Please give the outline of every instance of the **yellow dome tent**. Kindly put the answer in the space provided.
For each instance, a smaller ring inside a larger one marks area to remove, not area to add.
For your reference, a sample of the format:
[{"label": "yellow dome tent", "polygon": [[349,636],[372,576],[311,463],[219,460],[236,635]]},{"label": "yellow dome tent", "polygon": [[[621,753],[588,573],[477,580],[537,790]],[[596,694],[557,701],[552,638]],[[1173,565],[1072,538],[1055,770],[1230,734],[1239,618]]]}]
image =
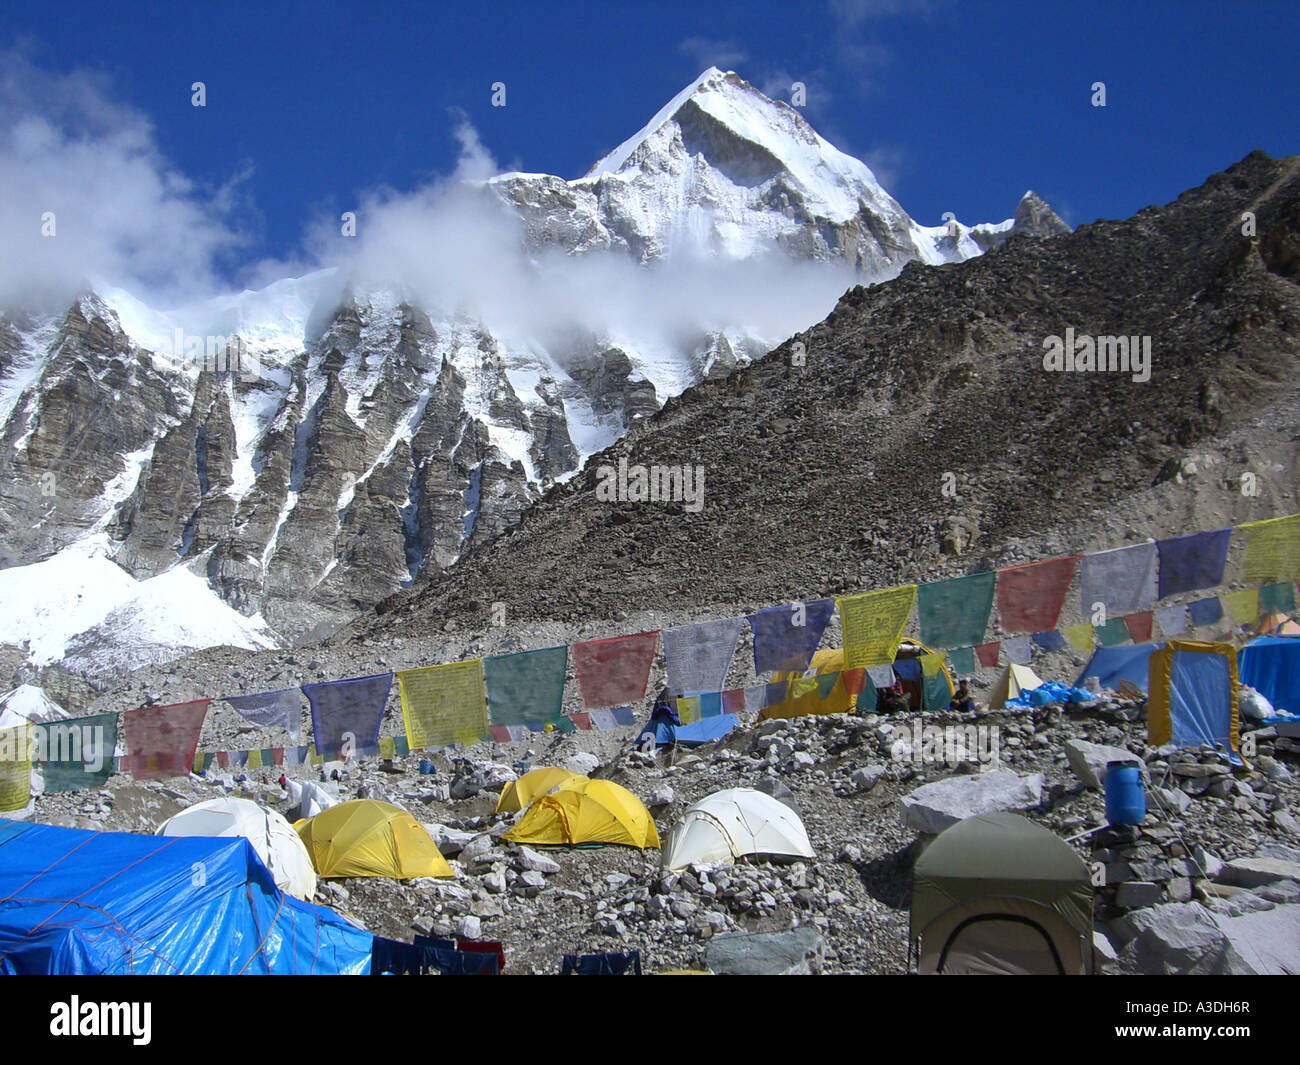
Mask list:
[{"label": "yellow dome tent", "polygon": [[517,825],[502,838],[516,843],[562,845],[595,842],[621,844],[641,848],[661,846],[654,822],[642,802],[628,790],[610,781],[583,779],[560,787],[534,800]]},{"label": "yellow dome tent", "polygon": [[528,808],[536,798],[549,792],[562,785],[589,780],[586,776],[558,767],[543,767],[532,770],[506,786],[502,792],[496,808],[497,812],[514,812]]},{"label": "yellow dome tent", "polygon": [[308,819],[298,821],[294,826],[307,849],[316,870],[321,877],[362,877],[369,876],[405,879],[420,877],[451,877],[455,875],[426,830],[407,812],[391,804],[374,800],[355,800],[336,805]]}]

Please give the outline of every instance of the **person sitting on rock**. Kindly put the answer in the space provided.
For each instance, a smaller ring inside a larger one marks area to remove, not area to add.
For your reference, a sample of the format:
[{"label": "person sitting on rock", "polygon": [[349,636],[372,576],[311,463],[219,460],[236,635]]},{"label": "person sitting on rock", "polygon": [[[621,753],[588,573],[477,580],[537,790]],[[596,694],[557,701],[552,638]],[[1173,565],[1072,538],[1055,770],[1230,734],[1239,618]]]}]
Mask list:
[{"label": "person sitting on rock", "polygon": [[969,689],[969,681],[963,677],[959,682],[956,690],[948,707],[949,711],[965,713],[974,711],[975,703]]}]

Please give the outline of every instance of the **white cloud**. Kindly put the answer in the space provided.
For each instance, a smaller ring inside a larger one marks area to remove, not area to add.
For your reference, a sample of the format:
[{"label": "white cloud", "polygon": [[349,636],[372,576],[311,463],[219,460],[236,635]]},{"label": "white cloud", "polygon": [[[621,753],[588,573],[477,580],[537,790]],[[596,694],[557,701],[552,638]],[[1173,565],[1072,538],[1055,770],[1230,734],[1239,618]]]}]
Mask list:
[{"label": "white cloud", "polygon": [[731,41],[709,39],[698,35],[686,38],[677,45],[676,51],[691,58],[694,62],[696,69],[703,70],[715,65],[723,70],[734,69],[748,60],[748,56],[743,47]]},{"label": "white cloud", "polygon": [[835,97],[827,82],[827,71],[820,66],[813,70],[793,72],[782,66],[765,72],[757,87],[770,98],[790,102],[792,87],[795,82],[802,82],[806,91],[806,105],[799,110],[806,115],[811,111],[826,111]]},{"label": "white cloud", "polygon": [[935,13],[940,4],[936,0],[829,0],[829,7],[834,16],[846,26],[856,27],[865,23],[899,15],[913,15],[928,17]]},{"label": "white cloud", "polygon": [[[0,225],[6,252],[0,259],[0,303],[64,301],[85,284],[103,280],[165,300],[183,298],[213,287],[218,259],[245,243],[237,215],[250,166],[242,165],[217,189],[204,189],[176,169],[159,151],[151,123],[139,112],[112,99],[107,79],[91,73],[52,74],[35,67],[22,52],[0,52]],[[41,235],[45,212],[53,212],[54,237]]]},{"label": "white cloud", "polygon": [[862,159],[866,163],[882,186],[889,190],[892,194],[897,195],[900,187],[900,178],[906,163],[906,151],[898,146],[880,145],[863,154]]},{"label": "white cloud", "polygon": [[[731,326],[773,343],[822,318],[855,279],[843,265],[795,264],[775,246],[751,261],[731,261],[681,241],[668,258],[648,270],[620,251],[571,255],[560,249],[527,252],[521,222],[486,183],[500,168],[465,114],[452,111],[451,132],[460,150],[451,172],[411,191],[382,188],[359,192],[353,202],[318,204],[309,217],[297,255],[245,265],[240,274],[255,287],[335,265],[356,290],[391,286],[432,312],[464,312],[504,337],[570,350],[579,339],[611,334],[674,347],[696,343],[702,333]],[[122,288],[155,309],[192,307],[225,288],[218,268],[223,256],[246,247],[237,221],[257,214],[245,197],[251,166],[238,164],[217,188],[202,188],[178,171],[159,151],[151,124],[141,113],[114,101],[106,81],[86,73],[51,75],[35,69],[22,55],[0,55],[0,182],[9,194],[0,198],[0,226],[13,250],[0,265],[0,304],[38,294],[67,300],[85,282]],[[41,211],[57,212],[57,237],[40,237]],[[357,237],[343,237],[339,214],[356,211]]]}]

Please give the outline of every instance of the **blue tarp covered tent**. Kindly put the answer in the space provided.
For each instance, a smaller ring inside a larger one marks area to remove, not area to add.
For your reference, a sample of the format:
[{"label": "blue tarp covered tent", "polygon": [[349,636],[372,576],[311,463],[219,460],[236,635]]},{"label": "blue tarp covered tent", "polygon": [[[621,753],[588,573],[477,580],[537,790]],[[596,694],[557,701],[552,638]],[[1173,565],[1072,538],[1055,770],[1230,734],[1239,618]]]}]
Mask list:
[{"label": "blue tarp covered tent", "polygon": [[0,819],[0,974],[366,974],[369,969],[373,937],[326,908],[313,906],[282,893],[246,838],[166,837],[89,831]]},{"label": "blue tarp covered tent", "polygon": [[678,723],[676,716],[664,708],[656,708],[649,721],[638,736],[637,743],[646,735],[653,735],[657,746],[676,744],[687,746],[695,746],[721,738],[738,726],[739,721],[736,715],[727,713],[704,718],[697,722],[685,725]]},{"label": "blue tarp covered tent", "polygon": [[1231,644],[1173,640],[1149,658],[1148,741],[1152,746],[1161,746],[1172,741],[1178,747],[1206,745],[1224,749],[1234,763],[1240,764],[1239,747],[1238,684],[1236,653]]},{"label": "blue tarp covered tent", "polygon": [[722,738],[740,724],[735,714],[724,713],[724,714],[706,718],[694,723],[676,727],[676,741],[679,745],[694,746]]},{"label": "blue tarp covered tent", "polygon": [[1075,680],[1075,686],[1084,687],[1086,677],[1097,676],[1101,687],[1117,690],[1120,680],[1128,680],[1143,691],[1148,691],[1149,659],[1153,652],[1163,647],[1164,643],[1145,643],[1131,645],[1099,646]]},{"label": "blue tarp covered tent", "polygon": [[1252,640],[1237,654],[1239,680],[1264,695],[1276,708],[1300,714],[1300,637],[1263,635]]}]

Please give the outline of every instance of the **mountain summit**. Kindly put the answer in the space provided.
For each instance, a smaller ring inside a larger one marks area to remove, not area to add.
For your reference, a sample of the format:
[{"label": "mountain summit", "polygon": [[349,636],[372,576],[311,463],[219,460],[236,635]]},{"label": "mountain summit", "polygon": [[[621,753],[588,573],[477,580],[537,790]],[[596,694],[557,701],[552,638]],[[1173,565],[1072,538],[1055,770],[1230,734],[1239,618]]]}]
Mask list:
[{"label": "mountain summit", "polygon": [[603,200],[638,209],[617,212],[630,222],[629,245],[647,259],[670,251],[674,239],[691,238],[718,254],[744,259],[768,244],[778,245],[798,260],[840,261],[874,280],[893,275],[909,260],[938,263],[969,258],[981,249],[964,234],[954,241],[948,227],[919,227],[883,188],[866,165],[823,140],[795,108],[769,98],[737,75],[710,67],[664,107],[644,128],[594,165],[584,178],[570,184]]}]

